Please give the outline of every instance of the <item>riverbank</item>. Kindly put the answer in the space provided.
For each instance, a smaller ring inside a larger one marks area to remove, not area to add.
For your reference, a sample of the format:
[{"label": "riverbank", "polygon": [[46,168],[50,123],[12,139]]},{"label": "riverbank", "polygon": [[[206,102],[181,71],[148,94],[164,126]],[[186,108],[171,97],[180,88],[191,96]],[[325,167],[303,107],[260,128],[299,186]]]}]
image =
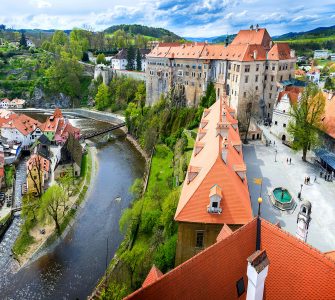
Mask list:
[{"label": "riverbank", "polygon": [[[179,198],[180,189],[174,179],[175,159],[182,156],[188,163],[193,149],[194,139],[189,132],[185,132],[186,139],[184,151],[178,153],[163,144],[157,144],[153,155],[150,159],[142,181],[143,187],[143,194],[135,195],[135,199],[131,206],[124,211],[120,220],[120,230],[126,230],[125,238],[110,263],[105,277],[101,279],[96,289],[88,299],[121,299],[142,284],[145,277],[154,263],[161,271],[165,272],[174,267],[174,261],[177,236],[177,225],[174,221],[174,215]],[[135,145],[140,147],[139,143],[130,136],[130,140],[134,141]],[[132,189],[136,191],[136,180]]]},{"label": "riverbank", "polygon": [[[60,225],[62,234],[66,230],[72,219],[74,218],[78,208],[82,203],[85,198],[87,192],[92,178],[92,175],[96,174],[96,163],[97,159],[96,157],[97,153],[95,147],[89,147],[87,155],[87,160],[84,166],[84,174],[83,178],[80,183],[80,188],[77,194],[69,198],[69,202],[67,203],[70,208],[67,213],[63,218],[61,225]],[[55,232],[55,227],[53,223],[49,224],[42,225],[45,233],[41,234],[39,226],[35,226],[28,232],[32,239],[31,238],[32,243],[26,246],[29,248],[21,255],[14,255],[19,264],[21,268],[28,264],[33,257],[46,245],[50,244],[58,238]]]}]

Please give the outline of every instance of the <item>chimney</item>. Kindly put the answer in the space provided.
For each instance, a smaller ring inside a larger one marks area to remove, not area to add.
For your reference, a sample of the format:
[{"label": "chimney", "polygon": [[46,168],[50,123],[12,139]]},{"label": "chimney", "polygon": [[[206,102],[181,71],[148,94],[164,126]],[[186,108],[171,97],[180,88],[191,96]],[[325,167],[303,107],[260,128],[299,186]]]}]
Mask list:
[{"label": "chimney", "polygon": [[266,278],[268,273],[269,261],[265,250],[257,250],[247,259],[248,263],[247,272],[248,280],[248,284],[246,300],[263,300],[264,287]]},{"label": "chimney", "polygon": [[223,139],[227,138],[228,136],[229,129],[230,123],[226,121],[224,122],[218,122],[216,129],[217,129],[217,134],[220,134]]},{"label": "chimney", "polygon": [[222,154],[221,152],[222,160],[225,162],[223,163],[227,163],[228,146],[228,141],[226,137],[222,143]]},{"label": "chimney", "polygon": [[228,39],[228,32],[225,40],[225,47],[228,47],[229,42]]},{"label": "chimney", "polygon": [[253,59],[256,60],[257,58],[257,50],[254,50],[253,53]]},{"label": "chimney", "polygon": [[295,50],[291,49],[290,52],[290,56],[291,58],[295,58]]},{"label": "chimney", "polygon": [[253,29],[253,25],[250,26],[250,31],[254,30]]}]

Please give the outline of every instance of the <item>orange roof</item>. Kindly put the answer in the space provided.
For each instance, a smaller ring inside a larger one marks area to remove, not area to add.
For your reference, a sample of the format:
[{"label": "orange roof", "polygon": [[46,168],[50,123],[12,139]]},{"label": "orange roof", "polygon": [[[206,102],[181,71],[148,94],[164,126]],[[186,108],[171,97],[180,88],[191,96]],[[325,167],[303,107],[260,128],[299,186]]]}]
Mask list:
[{"label": "orange roof", "polygon": [[29,159],[26,164],[29,169],[31,170],[33,166],[38,166],[36,165],[40,164],[44,171],[49,172],[50,168],[50,161],[47,159],[39,155],[35,154],[33,154]]},{"label": "orange roof", "polygon": [[291,51],[288,43],[276,43],[270,50],[268,53],[268,59],[271,60],[284,60],[291,59]]},{"label": "orange roof", "polygon": [[[237,281],[243,278],[246,291],[248,283],[247,273],[247,258],[255,252],[257,221],[256,217],[246,225],[235,231],[169,272],[165,274],[152,284],[141,288],[130,295],[125,299],[158,299],[162,300],[169,299],[246,299],[246,292],[238,298],[236,286]],[[334,299],[335,287],[335,262],[328,258],[327,254],[322,253],[274,225],[265,220],[261,220],[261,250],[266,250],[267,256],[270,262],[268,275],[265,281],[264,299]]]},{"label": "orange roof", "polygon": [[33,132],[38,128],[40,128],[41,130],[42,125],[40,122],[26,115],[22,114],[17,115],[13,114],[15,115],[9,115],[6,123],[3,123],[1,127],[3,128],[7,128],[16,129],[21,133],[24,135],[27,135]]},{"label": "orange roof", "polygon": [[0,169],[0,177],[4,177],[5,174],[4,169],[2,166]]},{"label": "orange roof", "polygon": [[248,44],[262,45],[266,49],[270,48],[271,37],[265,28],[261,28],[257,30],[256,29],[250,30],[240,30],[236,37],[234,39],[231,44],[233,45]]},{"label": "orange roof", "polygon": [[142,287],[145,287],[151,284],[160,278],[164,274],[154,265],[153,265],[145,280],[142,285]]},{"label": "orange roof", "polygon": [[331,251],[329,252],[325,252],[325,255],[331,259],[335,261],[335,251]]},{"label": "orange roof", "polygon": [[325,111],[325,115],[323,121],[323,123],[325,127],[325,132],[330,136],[334,138],[335,138],[335,94],[323,92],[326,99]]},{"label": "orange roof", "polygon": [[164,58],[192,59],[190,58],[209,60],[217,59],[239,61],[264,61],[268,58],[266,53],[269,49],[268,59],[272,60],[285,59],[290,59],[290,49],[287,43],[277,43],[270,50],[271,38],[265,28],[258,30],[241,30],[237,35],[231,44],[227,46],[203,43],[189,43],[185,44],[167,43],[163,43],[159,44],[149,53],[147,57]]},{"label": "orange roof", "polygon": [[222,240],[232,234],[233,232],[229,227],[228,225],[224,224],[216,239],[217,243],[218,242]]},{"label": "orange roof", "polygon": [[56,108],[56,109],[52,115],[45,121],[44,126],[44,131],[49,132],[56,132],[57,128],[58,128],[58,124],[61,119],[63,119],[63,116],[61,110],[58,108]]},{"label": "orange roof", "polygon": [[[203,146],[202,150],[198,153],[194,148],[190,163],[187,178],[184,182],[180,198],[175,216],[175,221],[186,222],[225,224],[244,224],[252,219],[252,213],[248,188],[246,179],[242,180],[237,172],[242,170],[235,170],[238,165],[244,165],[242,149],[235,149],[236,142],[240,140],[238,128],[234,129],[232,123],[228,121],[233,118],[229,113],[230,111],[223,99],[217,101],[211,106],[210,111],[206,116],[207,125],[206,126],[206,133],[201,139]],[[220,204],[222,211],[220,214],[210,213],[206,209],[210,202],[209,195],[211,188],[217,184],[222,190],[222,198]],[[217,131],[217,125],[221,122],[228,125],[227,134],[227,149],[225,150],[222,144],[223,138]],[[227,159],[225,163],[221,156],[222,150],[227,151]],[[203,131],[199,129],[197,141],[199,140]],[[222,112],[226,111],[226,119],[223,121]]]}]

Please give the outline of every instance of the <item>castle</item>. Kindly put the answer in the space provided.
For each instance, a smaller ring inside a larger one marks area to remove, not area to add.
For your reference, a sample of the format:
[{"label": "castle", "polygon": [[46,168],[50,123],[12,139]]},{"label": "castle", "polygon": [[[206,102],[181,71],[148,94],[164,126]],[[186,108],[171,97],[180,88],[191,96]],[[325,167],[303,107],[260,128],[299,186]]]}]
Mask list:
[{"label": "castle", "polygon": [[220,45],[201,43],[178,44],[174,43],[159,43],[147,56],[146,82],[147,98],[147,105],[151,105],[158,101],[161,94],[165,94],[171,91],[186,101],[186,106],[197,106],[209,83],[213,82],[215,87],[217,99],[226,92],[229,97],[229,106],[236,109],[238,121],[243,122],[248,103],[252,102],[252,114],[257,119],[264,119],[271,118],[272,112],[280,82],[293,78],[296,59],[294,52],[287,43],[274,43],[266,29],[251,26],[249,30],[241,30],[230,44]]}]

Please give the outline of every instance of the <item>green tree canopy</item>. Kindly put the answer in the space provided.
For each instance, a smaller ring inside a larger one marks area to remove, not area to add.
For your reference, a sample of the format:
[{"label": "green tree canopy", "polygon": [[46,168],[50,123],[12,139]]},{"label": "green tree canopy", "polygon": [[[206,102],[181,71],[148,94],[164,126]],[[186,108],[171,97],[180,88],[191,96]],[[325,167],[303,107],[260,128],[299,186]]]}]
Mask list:
[{"label": "green tree canopy", "polygon": [[138,71],[142,71],[142,60],[141,53],[139,49],[137,49],[136,58],[136,70]]},{"label": "green tree canopy", "polygon": [[323,126],[322,120],[325,110],[325,98],[318,86],[312,83],[307,86],[303,92],[300,100],[297,104],[293,105],[290,114],[292,119],[288,125],[288,132],[293,138],[293,149],[297,151],[302,150],[303,154],[302,158],[305,162],[306,160],[307,151],[319,144],[318,132]]},{"label": "green tree canopy", "polygon": [[96,63],[99,64],[106,64],[106,62],[105,55],[102,53],[101,53],[97,55]]},{"label": "green tree canopy", "polygon": [[97,109],[101,110],[107,107],[109,103],[109,90],[107,86],[103,83],[101,83],[98,88],[98,91],[96,97],[95,95],[95,100]]},{"label": "green tree canopy", "polygon": [[135,68],[135,50],[134,46],[130,45],[127,51],[127,64],[126,69],[129,70],[134,70]]}]

